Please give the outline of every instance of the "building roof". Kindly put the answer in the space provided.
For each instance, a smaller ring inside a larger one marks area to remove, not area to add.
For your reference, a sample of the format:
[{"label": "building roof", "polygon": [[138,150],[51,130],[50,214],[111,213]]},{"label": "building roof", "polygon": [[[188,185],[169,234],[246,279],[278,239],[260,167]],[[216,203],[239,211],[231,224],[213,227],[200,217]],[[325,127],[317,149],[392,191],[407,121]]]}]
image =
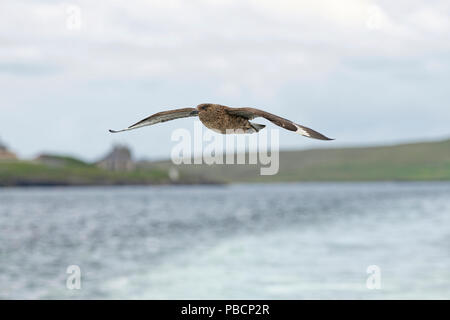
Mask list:
[{"label": "building roof", "polygon": [[6,145],[6,143],[5,145],[1,139],[0,137],[0,150],[5,151],[9,150],[8,149]]},{"label": "building roof", "polygon": [[17,158],[16,154],[10,151],[4,143],[0,140],[0,160],[12,160],[17,159]]},{"label": "building roof", "polygon": [[108,170],[119,171],[125,171],[134,170],[135,166],[132,156],[131,150],[126,146],[116,145],[104,158],[97,163],[97,165],[103,168]]}]

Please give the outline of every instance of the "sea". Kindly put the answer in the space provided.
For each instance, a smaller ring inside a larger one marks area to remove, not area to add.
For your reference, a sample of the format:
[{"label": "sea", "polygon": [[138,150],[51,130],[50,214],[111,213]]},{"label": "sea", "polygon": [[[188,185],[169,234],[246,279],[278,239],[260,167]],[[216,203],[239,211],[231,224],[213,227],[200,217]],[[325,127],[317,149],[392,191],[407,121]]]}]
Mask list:
[{"label": "sea", "polygon": [[314,183],[163,186],[127,187],[76,187],[0,188],[0,299],[450,299],[450,182],[375,182],[371,183]]}]

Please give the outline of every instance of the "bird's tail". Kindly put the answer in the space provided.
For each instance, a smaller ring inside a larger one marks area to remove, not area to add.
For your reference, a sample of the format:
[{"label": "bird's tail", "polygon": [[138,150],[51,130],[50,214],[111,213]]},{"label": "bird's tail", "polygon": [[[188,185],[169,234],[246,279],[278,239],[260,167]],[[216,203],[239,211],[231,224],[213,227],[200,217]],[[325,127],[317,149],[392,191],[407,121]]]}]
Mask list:
[{"label": "bird's tail", "polygon": [[266,127],[265,125],[254,123],[250,122],[250,124],[255,131],[258,132]]}]

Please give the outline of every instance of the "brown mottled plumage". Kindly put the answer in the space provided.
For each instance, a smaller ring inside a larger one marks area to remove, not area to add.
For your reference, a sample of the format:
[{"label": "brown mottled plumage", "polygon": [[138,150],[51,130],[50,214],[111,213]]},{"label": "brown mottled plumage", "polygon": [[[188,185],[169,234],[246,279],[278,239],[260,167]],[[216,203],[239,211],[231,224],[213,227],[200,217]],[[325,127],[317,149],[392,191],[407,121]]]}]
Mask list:
[{"label": "brown mottled plumage", "polygon": [[259,131],[252,126],[248,119],[240,116],[233,115],[228,112],[231,108],[225,106],[214,104],[200,104],[197,108],[200,121],[208,128],[223,134],[230,133],[234,133],[231,131],[235,130],[235,134],[241,131],[241,133],[251,133]]},{"label": "brown mottled plumage", "polygon": [[248,121],[258,117],[262,117],[283,128],[298,133],[307,137],[323,140],[333,140],[309,128],[297,124],[289,120],[255,108],[233,108],[217,104],[201,104],[194,108],[186,108],[167,111],[157,113],[123,130],[117,131],[109,130],[113,133],[136,129],[142,127],[180,118],[198,116],[200,120],[206,127],[222,134],[239,133],[252,133],[260,131],[266,126]]}]

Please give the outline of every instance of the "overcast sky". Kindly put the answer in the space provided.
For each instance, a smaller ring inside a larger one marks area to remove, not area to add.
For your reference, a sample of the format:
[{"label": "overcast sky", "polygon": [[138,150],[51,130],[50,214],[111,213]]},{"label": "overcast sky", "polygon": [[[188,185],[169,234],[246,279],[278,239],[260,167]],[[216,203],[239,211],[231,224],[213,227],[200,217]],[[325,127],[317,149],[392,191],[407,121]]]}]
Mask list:
[{"label": "overcast sky", "polygon": [[225,105],[258,107],[311,127],[338,139],[334,142],[313,141],[288,132],[280,132],[281,146],[286,149],[295,149],[331,146],[379,144],[450,137],[450,1],[400,0],[393,1],[357,0],[336,1],[332,0],[289,1],[249,0],[73,1],[1,0],[0,8],[0,138],[23,157],[31,157],[42,151],[77,155],[89,160],[97,159],[116,142],[129,144],[138,157],[168,158],[174,143],[170,139],[171,132],[180,127],[193,130],[193,119],[183,119],[118,135],[108,134],[107,129],[127,126],[151,114],[169,108],[193,107],[202,102],[220,103]]}]

